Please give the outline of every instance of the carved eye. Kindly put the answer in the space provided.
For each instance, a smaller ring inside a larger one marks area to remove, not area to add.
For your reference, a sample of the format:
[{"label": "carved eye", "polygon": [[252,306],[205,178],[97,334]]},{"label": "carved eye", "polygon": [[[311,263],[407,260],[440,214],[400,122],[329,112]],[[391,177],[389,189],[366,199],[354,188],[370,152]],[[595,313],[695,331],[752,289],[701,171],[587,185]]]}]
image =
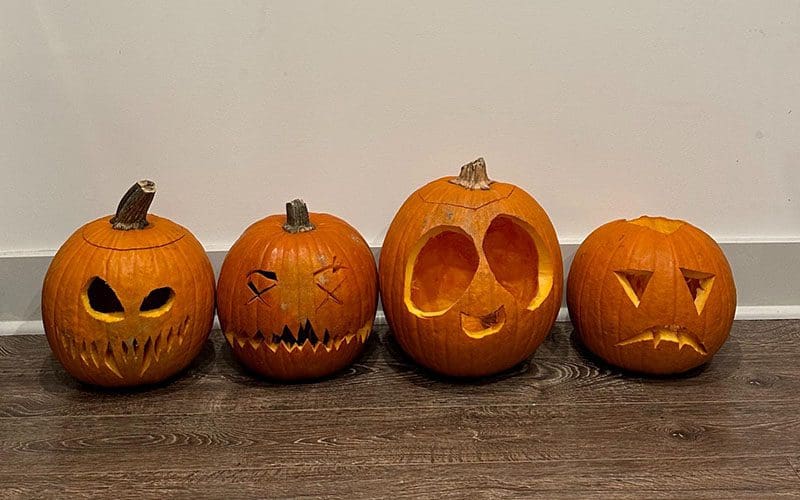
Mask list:
[{"label": "carved eye", "polygon": [[341,271],[350,269],[339,261],[336,255],[333,255],[331,263],[323,266],[313,271],[312,274],[315,280],[315,285],[326,294],[323,300],[317,305],[316,310],[318,310],[324,305],[328,303],[332,303],[340,305],[344,304],[343,299],[337,295],[341,292],[338,291],[345,282],[346,278]]},{"label": "carved eye", "polygon": [[162,287],[153,290],[145,297],[140,306],[140,310],[142,316],[151,317],[158,316],[164,313],[170,309],[175,295],[173,290],[168,287]]},{"label": "carved eye", "polygon": [[522,304],[530,309],[537,307],[547,296],[552,286],[552,262],[546,252],[540,252],[534,239],[535,231],[522,221],[511,216],[499,215],[491,222],[483,241],[483,249],[490,268],[498,282]]},{"label": "carved eye", "polygon": [[247,275],[247,286],[253,294],[246,304],[250,304],[256,301],[266,305],[267,303],[263,296],[268,291],[277,286],[278,277],[274,271],[264,270],[257,269],[249,272]]},{"label": "carved eye", "polygon": [[698,315],[702,312],[714,282],[715,276],[712,274],[683,268],[679,268],[681,272],[694,302]]},{"label": "carved eye", "polygon": [[652,271],[628,269],[626,270],[614,271],[615,275],[622,286],[626,294],[635,306],[638,308],[649,281],[653,273]]},{"label": "carved eye", "polygon": [[124,315],[124,309],[115,292],[106,281],[99,277],[93,277],[90,281],[82,297],[83,302],[86,309],[92,316],[103,321],[110,322],[114,322],[122,320]]},{"label": "carved eye", "polygon": [[406,268],[405,302],[410,311],[419,317],[430,317],[444,314],[466,291],[476,272],[479,264],[479,255],[472,239],[462,229],[442,226],[432,230],[417,243]]}]

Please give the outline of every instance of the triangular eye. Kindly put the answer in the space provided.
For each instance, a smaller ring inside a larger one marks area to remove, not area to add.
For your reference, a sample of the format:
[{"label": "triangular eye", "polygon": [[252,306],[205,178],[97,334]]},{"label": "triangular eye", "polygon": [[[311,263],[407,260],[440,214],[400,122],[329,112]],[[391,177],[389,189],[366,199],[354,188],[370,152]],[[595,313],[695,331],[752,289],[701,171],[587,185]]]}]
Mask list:
[{"label": "triangular eye", "polygon": [[638,308],[649,281],[653,273],[652,271],[627,269],[629,270],[624,270],[614,271],[615,275],[622,286],[625,292],[634,305]]},{"label": "triangular eye", "polygon": [[119,313],[124,312],[124,309],[116,294],[106,281],[98,277],[94,277],[87,288],[86,295],[88,298],[88,302],[91,309],[97,312],[106,314]]},{"label": "triangular eye", "polygon": [[713,274],[701,272],[683,268],[679,268],[690,292],[698,314],[702,312],[714,282],[715,277]]}]

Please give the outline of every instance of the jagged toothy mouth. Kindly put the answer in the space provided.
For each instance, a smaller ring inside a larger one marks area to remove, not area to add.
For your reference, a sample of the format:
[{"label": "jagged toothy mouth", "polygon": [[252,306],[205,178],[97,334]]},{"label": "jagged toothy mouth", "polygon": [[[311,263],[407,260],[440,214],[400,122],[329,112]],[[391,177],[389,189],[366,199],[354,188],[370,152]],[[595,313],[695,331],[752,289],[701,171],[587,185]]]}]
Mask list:
[{"label": "jagged toothy mouth", "polygon": [[161,356],[169,353],[174,349],[179,349],[183,346],[190,320],[188,316],[176,326],[171,326],[141,341],[134,337],[117,340],[89,340],[76,338],[71,332],[57,328],[55,337],[59,340],[64,353],[74,360],[78,361],[86,367],[98,369],[104,367],[120,379],[124,378],[123,371],[127,373],[134,369],[140,377],[144,375],[153,363],[158,361]]},{"label": "jagged toothy mouth", "polygon": [[498,309],[488,314],[481,316],[474,316],[464,312],[460,313],[461,325],[462,331],[471,338],[478,339],[497,333],[503,328],[506,318],[505,308],[502,304]]},{"label": "jagged toothy mouth", "polygon": [[273,333],[269,335],[265,335],[258,329],[254,335],[242,332],[226,332],[225,336],[231,345],[238,345],[239,349],[248,346],[254,350],[258,350],[264,347],[275,353],[281,346],[287,351],[310,349],[315,352],[322,347],[328,352],[340,349],[342,345],[348,345],[354,340],[360,343],[365,343],[372,329],[372,324],[370,320],[356,332],[336,338],[332,337],[326,328],[321,335],[317,334],[309,320],[305,324],[300,326],[295,334],[286,325],[280,333]]},{"label": "jagged toothy mouth", "polygon": [[641,342],[651,341],[655,350],[661,342],[677,343],[680,351],[684,346],[688,346],[698,353],[703,355],[707,355],[707,349],[697,336],[684,327],[673,325],[667,326],[657,326],[649,328],[638,334],[615,344],[617,346],[625,346]]}]

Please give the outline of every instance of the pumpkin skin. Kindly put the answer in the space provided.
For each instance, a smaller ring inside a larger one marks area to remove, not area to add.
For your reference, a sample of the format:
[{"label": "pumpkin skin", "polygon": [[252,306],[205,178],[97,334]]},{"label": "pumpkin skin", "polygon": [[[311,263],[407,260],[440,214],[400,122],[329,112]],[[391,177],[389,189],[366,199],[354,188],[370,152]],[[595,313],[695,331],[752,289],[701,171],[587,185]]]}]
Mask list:
[{"label": "pumpkin skin", "polygon": [[576,252],[568,277],[567,294],[570,316],[580,339],[588,349],[609,363],[627,370],[652,374],[672,374],[684,372],[709,361],[727,339],[733,321],[736,305],[736,291],[731,269],[721,249],[710,236],[687,222],[659,217],[643,216],[632,221],[616,220],[603,225],[590,234]]},{"label": "pumpkin skin", "polygon": [[462,167],[461,176],[437,179],[414,192],[399,209],[387,232],[380,258],[381,297],[388,322],[400,346],[418,363],[436,372],[450,376],[476,377],[500,372],[519,363],[531,355],[544,339],[553,325],[561,304],[563,272],[559,243],[554,229],[546,213],[528,193],[515,185],[489,181],[483,158]]},{"label": "pumpkin skin", "polygon": [[[301,220],[288,221],[285,215],[271,215],[249,226],[229,251],[221,269],[218,284],[218,312],[222,329],[234,354],[249,370],[266,377],[282,380],[314,379],[332,374],[351,364],[362,351],[372,329],[377,305],[377,270],[371,250],[359,233],[344,221],[332,215],[320,213],[309,214],[301,200],[286,205],[291,219],[295,219],[292,205],[299,210]],[[302,227],[310,222],[313,228],[288,231],[283,226]]]},{"label": "pumpkin skin", "polygon": [[165,218],[149,215],[145,228],[126,230],[113,229],[113,216],[102,217],[81,227],[63,244],[53,259],[44,279],[42,294],[42,317],[49,345],[58,360],[71,375],[86,383],[109,387],[134,386],[159,382],[184,369],[199,353],[212,327],[214,307],[214,277],[212,267],[202,246],[187,229]]}]

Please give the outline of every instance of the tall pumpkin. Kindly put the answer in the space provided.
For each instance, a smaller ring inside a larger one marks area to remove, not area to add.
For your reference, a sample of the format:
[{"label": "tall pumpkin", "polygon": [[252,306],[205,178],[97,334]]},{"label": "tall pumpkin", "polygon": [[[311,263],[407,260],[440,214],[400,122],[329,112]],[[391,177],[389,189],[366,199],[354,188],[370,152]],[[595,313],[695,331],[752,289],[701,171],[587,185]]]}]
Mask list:
[{"label": "tall pumpkin", "polygon": [[387,319],[400,345],[414,360],[434,371],[453,376],[481,376],[505,370],[529,357],[544,339],[555,321],[561,302],[563,272],[560,250],[555,231],[546,213],[534,199],[522,189],[511,184],[491,181],[487,175],[484,160],[480,158],[462,168],[459,177],[445,177],[425,185],[410,196],[398,211],[388,230],[380,258],[381,295]]},{"label": "tall pumpkin", "polygon": [[308,213],[306,205],[300,199],[286,204],[287,215],[270,215],[246,229],[227,254],[220,273],[218,285],[218,312],[222,329],[236,357],[253,372],[272,378],[287,380],[313,379],[331,374],[350,364],[362,351],[372,328],[377,305],[377,271],[371,250],[358,232],[344,221],[332,215],[320,213]]},{"label": "tall pumpkin", "polygon": [[710,236],[687,222],[660,217],[643,216],[633,220],[616,220],[603,225],[590,234],[576,252],[568,277],[567,294],[570,316],[581,340],[587,348],[611,364],[633,371],[655,374],[667,374],[683,372],[709,361],[727,339],[733,321],[736,305],[736,291],[730,267],[721,249]]},{"label": "tall pumpkin", "polygon": [[211,330],[214,307],[214,277],[212,267],[202,246],[187,229],[165,218],[147,214],[155,192],[155,183],[145,180],[134,185],[124,196],[115,215],[103,217],[81,227],[64,243],[52,260],[44,280],[42,294],[42,318],[49,344],[56,357],[68,372],[81,381],[107,387],[130,386],[158,382],[185,368],[199,353]]}]

